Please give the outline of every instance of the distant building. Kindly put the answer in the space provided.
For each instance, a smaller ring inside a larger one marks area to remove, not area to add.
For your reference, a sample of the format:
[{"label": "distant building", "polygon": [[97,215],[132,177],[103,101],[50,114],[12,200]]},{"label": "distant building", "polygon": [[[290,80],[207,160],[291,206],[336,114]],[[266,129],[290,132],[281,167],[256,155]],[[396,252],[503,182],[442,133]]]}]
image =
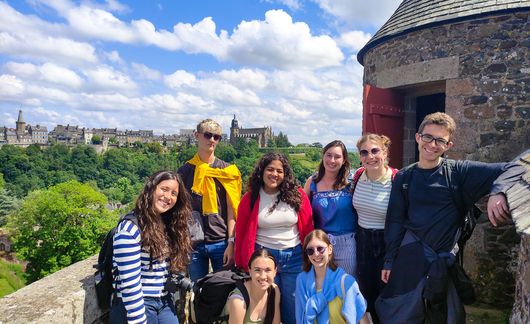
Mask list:
[{"label": "distant building", "polygon": [[16,122],[16,128],[0,127],[0,145],[7,144],[17,146],[26,147],[32,144],[47,145],[48,141],[48,135],[47,128],[43,126],[37,125],[36,126],[26,125],[23,116],[22,110],[19,110],[18,118]]},{"label": "distant building", "polygon": [[230,142],[233,146],[238,138],[253,139],[257,141],[259,147],[266,147],[269,142],[274,136],[271,127],[255,128],[249,128],[245,129],[241,127],[239,127],[238,123],[235,114],[231,124],[230,133]]}]

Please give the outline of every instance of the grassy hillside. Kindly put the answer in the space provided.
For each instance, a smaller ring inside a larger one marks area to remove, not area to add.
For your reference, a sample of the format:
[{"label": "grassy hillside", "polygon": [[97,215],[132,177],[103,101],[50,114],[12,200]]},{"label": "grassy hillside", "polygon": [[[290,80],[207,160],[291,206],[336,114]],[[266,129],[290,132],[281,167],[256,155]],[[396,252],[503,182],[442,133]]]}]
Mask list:
[{"label": "grassy hillside", "polygon": [[23,272],[22,265],[8,262],[0,258],[0,298],[13,292],[25,286],[25,282],[23,278]]}]

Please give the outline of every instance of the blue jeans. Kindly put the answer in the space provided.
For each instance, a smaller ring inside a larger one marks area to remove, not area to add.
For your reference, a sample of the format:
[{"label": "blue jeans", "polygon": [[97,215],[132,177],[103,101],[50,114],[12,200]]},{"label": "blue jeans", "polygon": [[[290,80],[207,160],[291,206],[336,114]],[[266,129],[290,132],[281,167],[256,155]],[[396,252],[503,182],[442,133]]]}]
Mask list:
[{"label": "blue jeans", "polygon": [[[174,305],[171,297],[169,294],[162,297],[144,297],[145,313],[148,324],[179,324]],[[127,323],[127,313],[121,298],[117,298],[110,311],[109,318],[109,323],[118,324]]]},{"label": "blue jeans", "polygon": [[294,247],[281,250],[272,249],[256,244],[255,249],[266,248],[277,261],[278,272],[275,279],[275,282],[279,287],[281,294],[281,303],[280,307],[281,313],[281,322],[284,324],[296,324],[295,311],[295,299],[296,279],[298,275],[302,270],[302,264],[303,264],[301,243]]},{"label": "blue jeans", "polygon": [[223,265],[223,257],[227,244],[225,240],[220,242],[212,243],[198,243],[194,244],[193,251],[191,257],[191,261],[188,267],[189,276],[192,281],[195,282],[209,273],[209,263],[211,260],[213,272],[221,269]]}]

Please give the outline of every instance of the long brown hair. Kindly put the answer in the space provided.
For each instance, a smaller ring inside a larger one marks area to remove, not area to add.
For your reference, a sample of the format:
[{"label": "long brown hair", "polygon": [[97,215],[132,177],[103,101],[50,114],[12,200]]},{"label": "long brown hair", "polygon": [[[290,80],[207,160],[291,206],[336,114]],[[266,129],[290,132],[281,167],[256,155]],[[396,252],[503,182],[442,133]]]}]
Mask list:
[{"label": "long brown hair", "polygon": [[[189,256],[191,252],[191,242],[188,227],[189,220],[191,219],[191,207],[190,198],[181,178],[176,172],[168,171],[158,171],[151,176],[147,181],[137,200],[134,212],[139,218],[139,225],[141,230],[142,246],[150,255],[152,260],[157,260],[162,261],[169,256],[170,262],[170,271],[174,273],[180,271],[184,271],[189,263]],[[178,184],[178,193],[176,203],[172,208],[161,215],[155,215],[154,206],[153,195],[158,185],[164,180],[176,180]]]},{"label": "long brown hair", "polygon": [[324,162],[324,157],[326,153],[330,148],[337,147],[341,147],[344,162],[338,172],[337,176],[333,185],[333,189],[336,190],[346,186],[351,165],[348,154],[347,150],[343,142],[339,140],[334,140],[325,146],[322,151],[322,157],[319,165],[317,174],[315,175],[313,180],[315,184],[319,182],[323,177],[325,173]]},{"label": "long brown hair", "polygon": [[[310,241],[315,238],[322,241],[330,247],[332,245],[328,235],[324,231],[320,229],[315,229],[308,234],[305,238],[303,244],[303,271],[307,272],[311,270],[312,265],[308,255],[305,251]],[[332,249],[327,266],[333,270],[333,271],[337,269],[337,265],[334,260],[334,253]]]},{"label": "long brown hair", "polygon": [[260,188],[264,187],[263,175],[266,168],[271,162],[277,160],[282,163],[284,174],[284,178],[279,187],[280,192],[277,200],[271,209],[273,210],[281,200],[291,206],[297,213],[300,209],[302,201],[300,192],[298,190],[299,187],[297,183],[287,159],[282,153],[266,153],[258,162],[248,181],[247,187],[247,191],[251,193],[250,205],[252,209],[259,195]]}]

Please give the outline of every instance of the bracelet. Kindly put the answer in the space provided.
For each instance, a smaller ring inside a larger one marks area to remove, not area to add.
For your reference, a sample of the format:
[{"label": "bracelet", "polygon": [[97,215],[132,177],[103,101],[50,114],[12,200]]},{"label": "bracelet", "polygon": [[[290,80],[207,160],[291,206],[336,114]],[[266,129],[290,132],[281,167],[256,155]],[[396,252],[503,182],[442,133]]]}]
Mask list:
[{"label": "bracelet", "polygon": [[235,237],[229,237],[227,240],[228,243],[234,243],[235,241]]}]

